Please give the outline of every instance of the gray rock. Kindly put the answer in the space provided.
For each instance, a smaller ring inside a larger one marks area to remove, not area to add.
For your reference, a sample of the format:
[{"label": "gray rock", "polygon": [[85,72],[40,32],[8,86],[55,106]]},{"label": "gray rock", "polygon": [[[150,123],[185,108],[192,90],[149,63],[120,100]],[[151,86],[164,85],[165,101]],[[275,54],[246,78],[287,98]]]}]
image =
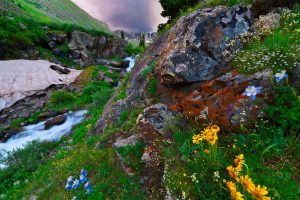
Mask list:
[{"label": "gray rock", "polygon": [[56,65],[50,65],[50,68],[55,71],[59,73],[60,74],[69,74],[71,71],[69,69],[60,67]]},{"label": "gray rock", "polygon": [[53,118],[45,122],[45,129],[47,129],[51,128],[51,127],[56,125],[60,125],[64,123],[66,121],[67,117],[66,115],[60,115],[58,116]]},{"label": "gray rock", "polygon": [[116,141],[113,145],[114,148],[116,149],[129,146],[133,146],[136,145],[140,138],[140,136],[136,134],[134,135],[133,135],[125,139],[120,140]]},{"label": "gray rock", "polygon": [[187,16],[181,18],[173,28],[171,29],[164,48],[162,50],[163,54],[160,56],[159,65],[156,71],[161,77],[161,80],[164,85],[173,85],[183,83],[191,83],[211,80],[226,71],[227,63],[232,59],[232,55],[241,45],[241,43],[237,41],[232,46],[228,46],[227,44],[229,40],[234,40],[235,37],[242,35],[248,32],[252,25],[252,18],[250,10],[245,7],[237,6],[230,8],[219,6],[211,10],[211,9],[198,10]]},{"label": "gray rock", "polygon": [[137,123],[142,133],[146,138],[149,137],[148,141],[152,139],[152,136],[154,132],[158,132],[159,134],[163,136],[167,136],[167,132],[165,129],[174,119],[174,114],[168,109],[166,105],[162,104],[156,104],[154,105],[149,107],[144,110],[142,114],[140,114],[137,120]]}]

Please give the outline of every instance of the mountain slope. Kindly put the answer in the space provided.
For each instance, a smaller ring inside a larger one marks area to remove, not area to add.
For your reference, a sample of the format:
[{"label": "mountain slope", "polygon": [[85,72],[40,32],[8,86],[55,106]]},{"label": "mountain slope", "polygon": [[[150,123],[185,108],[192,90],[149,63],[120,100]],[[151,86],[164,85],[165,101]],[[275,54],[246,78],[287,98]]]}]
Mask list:
[{"label": "mountain slope", "polygon": [[45,0],[2,0],[0,3],[0,13],[5,14],[31,17],[32,18],[37,21],[48,23],[63,23],[74,24],[79,25],[87,29],[93,29],[101,31],[109,31],[108,26],[104,23],[100,21],[95,19],[88,14],[71,1],[69,0],[51,0],[53,1]]}]

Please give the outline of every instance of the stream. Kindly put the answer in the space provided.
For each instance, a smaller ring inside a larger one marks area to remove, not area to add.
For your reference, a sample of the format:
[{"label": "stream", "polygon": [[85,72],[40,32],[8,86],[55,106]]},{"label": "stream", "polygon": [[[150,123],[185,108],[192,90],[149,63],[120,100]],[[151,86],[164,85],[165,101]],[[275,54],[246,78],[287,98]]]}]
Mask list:
[{"label": "stream", "polygon": [[[11,137],[8,141],[4,143],[0,143],[0,155],[5,156],[6,153],[12,151],[16,149],[21,149],[25,147],[27,143],[31,142],[35,140],[44,141],[57,141],[63,136],[70,133],[71,130],[74,125],[81,123],[84,119],[87,112],[86,110],[80,110],[82,111],[70,112],[66,113],[67,117],[66,121],[63,124],[54,126],[47,130],[45,128],[45,123],[47,120],[40,122],[36,124],[30,125],[23,127],[23,131]],[[0,163],[0,168],[2,168],[6,166]]]},{"label": "stream", "polygon": [[[16,149],[21,149],[26,147],[26,144],[36,140],[43,141],[58,141],[61,137],[70,133],[73,126],[80,123],[85,119],[85,114],[89,111],[85,110],[80,110],[82,111],[70,112],[66,113],[67,119],[63,124],[54,126],[47,130],[45,128],[45,122],[50,119],[43,121],[36,124],[30,125],[23,127],[23,131],[11,137],[5,142],[0,144],[0,158],[10,152]],[[129,66],[126,70],[129,73],[135,65],[135,58],[137,57],[131,56],[133,57],[128,57],[124,59],[130,61]],[[0,162],[0,168],[4,168],[6,166]]]}]

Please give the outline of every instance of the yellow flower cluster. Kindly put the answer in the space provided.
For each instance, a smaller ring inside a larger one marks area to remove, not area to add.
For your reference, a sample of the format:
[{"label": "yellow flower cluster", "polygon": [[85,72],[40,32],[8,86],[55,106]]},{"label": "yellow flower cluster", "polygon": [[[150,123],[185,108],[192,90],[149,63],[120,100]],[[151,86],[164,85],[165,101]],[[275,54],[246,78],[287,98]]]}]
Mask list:
[{"label": "yellow flower cluster", "polygon": [[209,126],[202,131],[201,134],[195,135],[193,137],[193,143],[195,144],[199,144],[201,141],[206,140],[209,144],[214,145],[215,145],[218,139],[217,133],[218,134],[220,130],[219,126],[215,125],[211,125],[213,126]]},{"label": "yellow flower cluster", "polygon": [[[248,175],[242,176],[240,176],[240,172],[242,171],[242,167],[245,162],[243,154],[239,154],[234,160],[234,162],[235,168],[231,165],[227,167],[228,172],[230,177],[240,183],[247,192],[251,194],[254,199],[259,200],[271,200],[271,198],[266,196],[268,193],[267,189],[265,186],[261,187],[260,185],[256,186],[255,185],[252,180]],[[239,192],[238,192],[236,188],[236,184],[231,181],[227,182],[226,181],[227,187],[230,193],[233,200],[244,200],[243,195]]]}]

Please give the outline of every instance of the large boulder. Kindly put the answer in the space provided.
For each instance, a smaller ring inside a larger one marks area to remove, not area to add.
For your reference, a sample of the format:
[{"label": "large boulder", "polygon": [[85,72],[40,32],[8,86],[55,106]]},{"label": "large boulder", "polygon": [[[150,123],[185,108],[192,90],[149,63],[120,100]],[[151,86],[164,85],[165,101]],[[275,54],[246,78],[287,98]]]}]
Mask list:
[{"label": "large boulder", "polygon": [[241,47],[241,43],[234,40],[232,45],[228,45],[228,41],[247,33],[250,29],[252,25],[252,20],[251,11],[246,7],[237,6],[230,8],[222,6],[219,6],[213,9],[205,9],[196,11],[187,16],[181,18],[177,23],[170,31],[159,59],[159,66],[156,71],[161,76],[161,82],[165,85],[173,85],[207,81],[211,80],[228,70],[227,66],[227,62],[231,60],[233,53],[237,51],[237,49]]}]

